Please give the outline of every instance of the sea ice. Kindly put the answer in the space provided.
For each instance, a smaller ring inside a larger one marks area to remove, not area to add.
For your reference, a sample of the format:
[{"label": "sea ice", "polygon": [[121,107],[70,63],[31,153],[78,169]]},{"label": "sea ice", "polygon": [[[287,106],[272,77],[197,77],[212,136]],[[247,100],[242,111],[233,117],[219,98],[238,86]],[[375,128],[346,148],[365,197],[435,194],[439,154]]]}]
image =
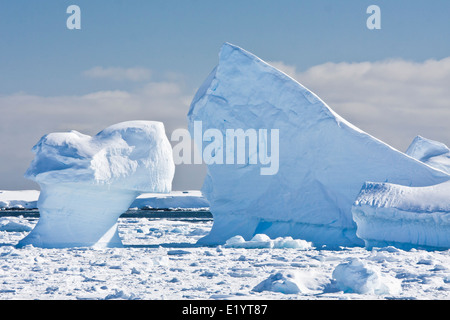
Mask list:
[{"label": "sea ice", "polygon": [[[272,238],[289,236],[313,242],[316,247],[324,245],[330,247],[364,245],[363,241],[356,236],[356,225],[352,217],[351,207],[365,181],[389,182],[409,186],[428,186],[446,181],[450,178],[448,174],[423,164],[355,127],[338,115],[313,93],[296,81],[252,54],[236,46],[226,43],[221,49],[218,64],[207,78],[194,97],[188,115],[190,132],[195,135],[196,124],[201,121],[203,130],[218,130],[225,136],[227,129],[279,130],[279,171],[273,175],[261,175],[261,169],[266,167],[264,162],[253,164],[254,155],[246,154],[245,164],[228,164],[210,163],[202,191],[209,203],[215,220],[211,233],[198,241],[202,244],[222,244],[233,236],[240,235],[247,241],[260,232]],[[258,151],[269,148],[273,141],[266,136],[262,135]]]},{"label": "sea ice", "polygon": [[51,133],[44,136],[32,149],[36,155],[25,175],[40,184],[41,190],[37,205],[40,212],[39,222],[29,235],[19,242],[18,246],[31,245],[41,247],[74,247],[85,246],[108,247],[122,246],[117,231],[117,218],[127,210],[136,197],[145,192],[158,193],[166,193],[171,191],[171,185],[174,173],[174,165],[171,146],[165,134],[164,126],[161,122],[143,121],[129,121],[110,126],[93,137],[74,131],[63,133]]}]

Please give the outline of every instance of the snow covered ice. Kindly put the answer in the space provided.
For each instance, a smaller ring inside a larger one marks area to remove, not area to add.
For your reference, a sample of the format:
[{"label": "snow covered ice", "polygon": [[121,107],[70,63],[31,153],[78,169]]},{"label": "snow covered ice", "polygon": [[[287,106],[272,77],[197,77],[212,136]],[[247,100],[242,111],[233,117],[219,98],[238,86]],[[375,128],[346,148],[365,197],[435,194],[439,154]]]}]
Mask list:
[{"label": "snow covered ice", "polygon": [[145,192],[160,193],[170,192],[174,171],[174,165],[171,146],[165,134],[164,126],[161,122],[143,121],[129,121],[110,126],[93,137],[74,131],[63,133],[52,133],[44,136],[32,149],[36,155],[26,173],[27,177],[39,183],[41,190],[37,205],[40,213],[39,222],[30,234],[20,242],[19,246],[31,245],[42,247],[102,246],[109,247],[121,246],[121,241],[117,233],[117,220],[129,207],[136,197]]},{"label": "snow covered ice", "polygon": [[[222,244],[233,236],[239,235],[248,240],[260,232],[273,239],[287,236],[312,242],[315,247],[325,245],[329,247],[364,245],[364,241],[356,236],[356,225],[353,220],[351,207],[362,187],[366,181],[385,182],[414,187],[423,187],[445,182],[450,178],[445,172],[435,169],[395,149],[355,127],[338,115],[313,93],[296,81],[252,54],[236,46],[226,43],[220,51],[218,64],[199,89],[192,102],[188,115],[190,132],[195,134],[195,122],[202,121],[203,130],[219,129],[224,135],[227,129],[279,129],[279,172],[274,175],[260,175],[263,164],[250,164],[248,155],[245,164],[209,164],[206,178],[202,190],[209,203],[214,219],[214,224],[210,234],[198,241],[202,244]],[[265,146],[271,144],[266,136]]]},{"label": "snow covered ice", "polygon": [[[30,246],[18,248],[14,245],[27,234],[26,228],[0,229],[0,300],[21,299],[68,300],[93,299],[97,300],[118,299],[256,299],[312,299],[316,300],[359,299],[450,299],[450,251],[401,250],[393,247],[376,248],[369,250],[359,247],[330,250],[284,248],[258,248],[250,249],[221,246],[209,247],[196,244],[197,240],[210,230],[213,220],[190,220],[135,218],[119,218],[118,229],[124,248],[66,248],[48,249]],[[6,226],[8,220],[30,228],[34,227],[37,219],[18,217],[4,217],[1,223]],[[347,281],[335,271],[338,265],[347,265],[353,258],[361,261],[362,267],[347,267],[345,273],[352,277]],[[379,282],[389,285],[393,279],[397,284],[382,290],[360,290],[366,283],[366,288],[383,288]],[[373,270],[377,275],[358,278],[358,271]],[[402,291],[397,291],[399,284]]]}]

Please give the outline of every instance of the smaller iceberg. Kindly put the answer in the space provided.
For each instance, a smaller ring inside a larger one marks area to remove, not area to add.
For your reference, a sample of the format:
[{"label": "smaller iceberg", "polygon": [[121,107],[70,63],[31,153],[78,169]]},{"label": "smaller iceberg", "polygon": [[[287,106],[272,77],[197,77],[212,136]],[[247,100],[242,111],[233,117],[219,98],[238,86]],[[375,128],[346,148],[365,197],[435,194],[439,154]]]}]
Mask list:
[{"label": "smaller iceberg", "polygon": [[30,245],[47,248],[92,246],[99,247],[120,247],[122,244],[117,231],[117,221],[120,215],[126,211],[137,196],[145,192],[158,193],[170,192],[175,169],[170,142],[166,136],[163,123],[150,121],[128,121],[108,127],[93,137],[74,131],[63,133],[51,133],[42,137],[32,150],[36,155],[24,176],[39,183],[41,190],[37,205],[40,212],[40,218],[35,228],[24,239],[19,242],[18,246]]},{"label": "smaller iceberg", "polygon": [[422,187],[411,187],[385,183],[375,183],[369,182],[364,185],[352,208],[353,218],[357,225],[357,236],[364,240],[366,247],[377,247],[394,246],[406,250],[411,248],[436,249],[450,249],[450,181],[432,186]]},{"label": "smaller iceberg", "polygon": [[444,144],[440,142],[431,140],[420,136],[417,136],[408,148],[406,154],[430,166],[450,174],[450,149]]}]

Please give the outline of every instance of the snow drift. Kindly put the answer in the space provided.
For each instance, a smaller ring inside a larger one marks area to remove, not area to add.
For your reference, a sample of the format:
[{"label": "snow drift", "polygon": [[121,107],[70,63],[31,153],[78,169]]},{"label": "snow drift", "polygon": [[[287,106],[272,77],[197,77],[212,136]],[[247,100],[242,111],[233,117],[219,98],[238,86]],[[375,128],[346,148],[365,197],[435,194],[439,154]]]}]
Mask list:
[{"label": "snow drift", "polygon": [[355,258],[351,258],[349,261],[339,264],[334,270],[332,276],[335,281],[335,286],[337,290],[341,290],[345,293],[372,294],[373,295],[395,295],[400,293],[402,289],[401,286],[401,281],[390,276],[382,273],[376,268],[367,264],[359,259]]},{"label": "snow drift", "polygon": [[[336,114],[316,95],[296,81],[252,54],[236,46],[226,43],[220,51],[219,62],[195,95],[188,114],[189,129],[193,135],[196,121],[202,121],[203,130],[218,129],[225,135],[227,129],[279,129],[279,172],[275,175],[260,175],[263,164],[251,164],[247,155],[245,164],[209,164],[207,175],[202,190],[209,203],[215,221],[211,233],[198,241],[203,244],[221,244],[235,235],[241,235],[248,241],[256,234],[262,233],[272,238],[291,236],[313,242],[315,246],[326,245],[333,247],[340,246],[363,245],[363,241],[356,236],[356,225],[352,218],[351,207],[363,184],[367,181],[389,182],[409,186],[427,186],[443,182],[449,179],[448,175],[402,153],[357,128]],[[262,144],[266,146],[271,142],[267,139]]]},{"label": "snow drift", "polygon": [[53,133],[46,135],[32,148],[36,155],[25,175],[26,177],[39,183],[41,190],[37,205],[40,212],[39,222],[29,235],[19,242],[18,246],[30,245],[42,247],[66,247],[89,246],[109,247],[122,246],[117,231],[117,218],[127,210],[136,197],[145,192],[165,193],[170,191],[174,172],[174,165],[171,146],[165,134],[164,126],[161,122],[141,121],[129,121],[110,126],[93,137],[74,131],[63,133]]}]

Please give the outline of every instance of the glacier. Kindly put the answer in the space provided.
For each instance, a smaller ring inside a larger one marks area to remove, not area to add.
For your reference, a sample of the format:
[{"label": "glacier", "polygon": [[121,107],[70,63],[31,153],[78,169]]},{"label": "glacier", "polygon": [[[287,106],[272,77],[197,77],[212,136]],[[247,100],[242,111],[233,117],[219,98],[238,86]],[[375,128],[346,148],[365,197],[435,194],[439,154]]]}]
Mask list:
[{"label": "glacier", "polygon": [[127,121],[110,126],[92,137],[75,131],[51,133],[42,137],[32,150],[36,154],[24,176],[39,183],[41,190],[37,204],[40,214],[40,218],[35,228],[23,239],[18,243],[18,247],[29,245],[47,248],[74,247],[118,247],[122,246],[117,230],[117,221],[120,215],[126,211],[137,197],[144,193],[170,193],[175,169],[170,142],[166,136],[163,123],[155,121]]},{"label": "glacier", "polygon": [[[279,129],[279,171],[274,175],[261,175],[260,170],[265,165],[250,163],[248,154],[244,164],[208,164],[206,177],[201,191],[210,204],[210,209],[214,217],[214,224],[209,234],[199,240],[199,244],[222,244],[234,236],[240,235],[247,241],[257,234],[264,234],[273,239],[287,236],[312,242],[317,247],[362,246],[365,242],[355,234],[357,227],[352,215],[352,206],[365,182],[374,181],[417,187],[431,186],[449,180],[449,175],[399,151],[359,129],[341,117],[316,95],[298,82],[246,50],[226,42],[220,50],[219,62],[198,90],[192,101],[188,114],[189,130],[193,135],[196,122],[201,121],[204,130],[218,130],[225,134],[227,129]],[[267,138],[262,145],[267,147],[271,143]]]}]

